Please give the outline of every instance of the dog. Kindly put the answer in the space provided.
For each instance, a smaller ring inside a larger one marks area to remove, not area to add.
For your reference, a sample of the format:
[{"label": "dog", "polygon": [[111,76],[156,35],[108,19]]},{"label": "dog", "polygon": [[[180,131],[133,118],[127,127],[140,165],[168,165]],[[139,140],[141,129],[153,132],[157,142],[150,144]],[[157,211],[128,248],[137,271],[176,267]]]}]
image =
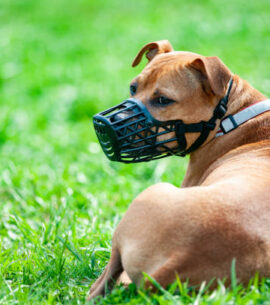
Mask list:
[{"label": "dog", "polygon": [[[178,277],[183,281],[188,280],[189,285],[194,286],[213,279],[226,279],[225,284],[230,285],[230,273],[232,261],[236,261],[237,280],[245,285],[257,271],[262,277],[270,277],[270,103],[264,95],[238,76],[233,74],[218,57],[207,57],[191,52],[175,51],[167,40],[150,43],[143,47],[133,61],[133,66],[138,65],[145,53],[148,60],[146,67],[131,83],[131,94],[133,99],[139,100],[155,120],[162,122],[183,122],[185,129],[184,139],[186,143],[183,155],[190,153],[189,165],[180,189],[168,183],[158,183],[146,189],[135,198],[117,227],[113,236],[111,257],[103,273],[91,287],[89,299],[105,294],[105,287],[112,288],[115,281],[124,282],[129,280],[139,287],[143,282],[145,287],[152,287],[150,281],[143,281],[143,273],[147,273],[163,287],[166,287]],[[210,128],[199,142],[202,132],[190,129],[196,122],[213,122]],[[171,130],[166,134],[157,136],[160,141],[168,140],[175,133]],[[175,140],[167,144],[171,153],[174,147],[178,147]],[[224,105],[225,113],[218,114]],[[159,148],[160,155],[165,152]]]}]

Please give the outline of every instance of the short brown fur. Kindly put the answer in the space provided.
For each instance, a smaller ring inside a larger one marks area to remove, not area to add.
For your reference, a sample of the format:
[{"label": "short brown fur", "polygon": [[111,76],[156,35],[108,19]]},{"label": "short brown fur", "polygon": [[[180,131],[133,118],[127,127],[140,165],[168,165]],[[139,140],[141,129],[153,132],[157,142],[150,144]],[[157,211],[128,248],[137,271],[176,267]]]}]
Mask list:
[{"label": "short brown fur", "polygon": [[[148,273],[165,287],[176,279],[176,273],[182,280],[189,279],[190,285],[199,285],[204,281],[209,281],[214,278],[229,279],[232,260],[236,258],[236,268],[238,280],[245,284],[257,271],[261,276],[270,277],[270,120],[270,112],[266,112],[242,125],[227,135],[215,138],[218,127],[211,133],[205,143],[191,155],[186,175],[182,184],[182,188],[178,188],[168,183],[159,183],[148,188],[135,198],[114,233],[112,245],[112,256],[103,274],[91,288],[89,298],[104,294],[106,284],[116,280],[122,271],[138,286],[142,284],[142,272]],[[162,41],[149,44],[139,52],[134,65],[139,63],[143,54],[150,48],[153,52],[145,69],[134,80],[138,85],[138,90],[135,96],[143,102],[154,117],[160,120],[180,119],[187,123],[191,123],[209,119],[220,98],[226,94],[229,79],[233,77],[233,87],[230,95],[227,114],[234,114],[243,108],[256,102],[264,100],[265,96],[253,88],[245,81],[230,72],[228,68],[216,57],[209,57],[187,52],[174,52],[171,46]],[[162,94],[176,101],[171,107],[160,108],[151,106],[150,100],[157,94]],[[198,135],[187,134],[188,147],[192,144]]]}]

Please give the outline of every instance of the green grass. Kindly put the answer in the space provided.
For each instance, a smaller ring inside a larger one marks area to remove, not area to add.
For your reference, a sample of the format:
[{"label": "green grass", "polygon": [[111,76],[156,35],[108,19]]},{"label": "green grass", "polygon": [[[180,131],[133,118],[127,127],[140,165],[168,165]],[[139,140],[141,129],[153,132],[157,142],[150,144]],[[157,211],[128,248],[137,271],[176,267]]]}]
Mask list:
[{"label": "green grass", "polygon": [[[1,0],[0,7],[0,220],[0,304],[84,304],[89,287],[101,272],[109,259],[113,230],[135,196],[148,186],[160,181],[167,181],[180,186],[188,160],[174,157],[145,164],[128,165],[112,163],[106,160],[97,142],[90,119],[95,113],[120,102],[128,96],[128,83],[142,68],[131,69],[131,62],[141,46],[148,42],[168,38],[177,50],[188,50],[208,55],[219,55],[234,73],[239,74],[264,93],[270,96],[270,0],[248,1],[193,0],[189,1],[170,0],[105,0],[101,1],[87,0],[68,1],[60,0]],[[99,303],[104,304],[270,304],[270,280],[259,281],[256,277],[247,288],[235,285],[230,289],[225,289],[222,283],[213,293],[202,288],[199,293],[189,289],[186,283],[176,282],[167,292],[161,289],[158,294],[150,295],[145,291],[136,292],[133,286],[126,290],[118,288]]]}]

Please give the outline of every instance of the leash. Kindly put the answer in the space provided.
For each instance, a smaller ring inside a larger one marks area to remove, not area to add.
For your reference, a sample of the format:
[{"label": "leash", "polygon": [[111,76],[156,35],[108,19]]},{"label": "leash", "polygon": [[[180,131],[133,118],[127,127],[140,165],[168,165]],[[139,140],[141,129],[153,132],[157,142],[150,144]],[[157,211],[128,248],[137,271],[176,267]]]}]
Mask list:
[{"label": "leash", "polygon": [[268,99],[261,102],[257,102],[251,105],[237,113],[233,115],[230,115],[223,119],[220,124],[220,128],[217,133],[216,136],[217,137],[224,135],[235,129],[244,123],[257,116],[265,112],[270,111],[270,99]]}]

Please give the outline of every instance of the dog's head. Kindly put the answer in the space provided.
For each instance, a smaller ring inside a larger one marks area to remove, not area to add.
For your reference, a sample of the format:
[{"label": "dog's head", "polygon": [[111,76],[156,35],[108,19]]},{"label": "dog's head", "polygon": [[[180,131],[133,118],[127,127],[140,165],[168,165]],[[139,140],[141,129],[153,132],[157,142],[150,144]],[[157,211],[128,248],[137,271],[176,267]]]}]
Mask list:
[{"label": "dog's head", "polygon": [[[181,122],[182,129],[185,124],[190,124],[209,121],[213,115],[213,113],[219,102],[226,94],[232,74],[219,58],[215,57],[206,57],[195,53],[174,51],[171,45],[168,41],[164,40],[147,44],[141,49],[135,58],[132,65],[134,67],[138,65],[145,53],[148,60],[147,65],[139,75],[133,79],[130,85],[130,92],[132,99],[124,105],[125,109],[118,111],[121,107],[113,110],[109,122],[115,124],[116,121],[120,121],[123,127],[127,122],[127,127],[121,131],[118,126],[115,133],[118,138],[123,138],[128,129],[131,135],[126,137],[127,142],[126,147],[129,144],[130,151],[137,153],[136,148],[145,146],[150,143],[154,149],[157,156],[169,150],[171,154],[176,154],[177,148],[181,147],[181,140],[185,141],[185,152],[198,138],[201,134],[198,132],[185,132],[184,136],[180,139],[176,137],[177,122]],[[144,123],[148,120],[158,122],[159,126],[159,131],[154,138],[153,133],[156,127],[155,124],[146,129]],[[140,111],[150,113],[146,117],[146,121],[138,120],[139,114],[134,116],[133,114],[140,113]],[[205,143],[214,137],[215,132],[212,127],[212,131],[207,134],[207,139],[203,139]],[[149,156],[150,151],[148,146],[142,154],[147,154],[147,158],[138,161],[150,160]],[[133,101],[139,101],[137,110],[132,107]],[[168,125],[161,126],[163,122],[176,122]],[[137,125],[130,125],[134,121],[139,121]],[[134,134],[134,128],[141,131],[138,133]],[[165,142],[166,146],[156,144]],[[146,141],[154,139],[153,143]],[[101,123],[98,130],[102,129]],[[116,137],[111,132],[110,136]],[[148,131],[150,136],[147,139]],[[118,141],[114,138],[114,142]]]}]

